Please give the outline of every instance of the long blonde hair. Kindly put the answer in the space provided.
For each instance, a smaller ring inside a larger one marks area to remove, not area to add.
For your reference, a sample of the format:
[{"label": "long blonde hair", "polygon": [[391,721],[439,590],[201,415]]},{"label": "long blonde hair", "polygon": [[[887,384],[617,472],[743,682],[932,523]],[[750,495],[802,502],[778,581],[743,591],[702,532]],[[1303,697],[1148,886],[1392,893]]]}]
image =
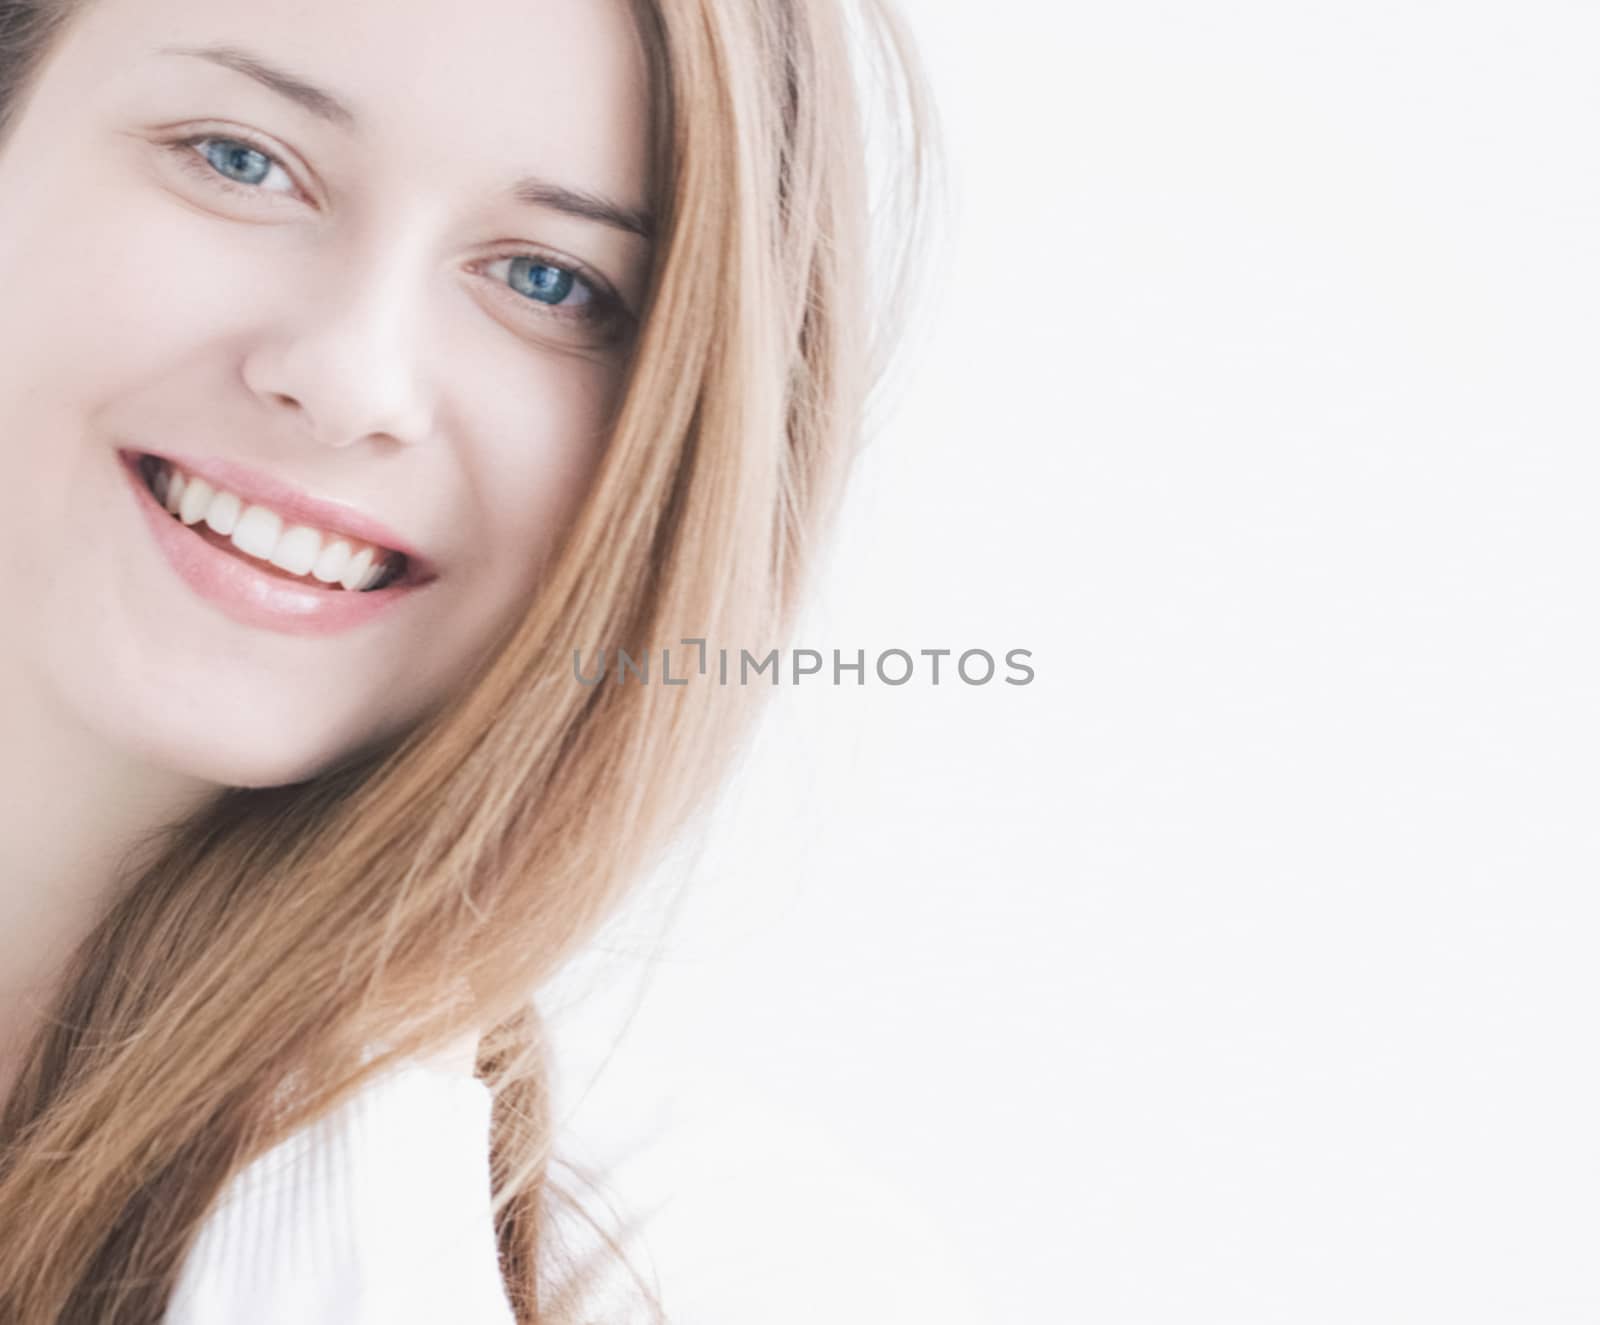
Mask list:
[{"label": "long blonde hair", "polygon": [[[487,1024],[476,1070],[493,1091],[493,1200],[503,1274],[520,1323],[566,1321],[584,1271],[553,1292],[545,1204],[552,1194],[547,1045],[533,993],[589,939],[714,796],[759,704],[760,686],[576,683],[574,651],[682,652],[685,637],[763,653],[786,641],[860,441],[863,407],[886,362],[906,270],[882,274],[869,259],[874,209],[913,257],[935,159],[925,87],[903,25],[879,0],[860,0],[858,33],[842,0],[634,0],[654,79],[658,254],[647,307],[605,458],[561,551],[524,615],[485,655],[473,678],[408,730],[292,786],[226,789],[194,818],[166,826],[128,855],[112,907],[75,955],[0,1116],[0,1320],[19,1325],[65,1320],[147,1325],[160,1320],[189,1247],[229,1178],[281,1138],[335,1108],[382,1070]],[[44,58],[85,0],[0,0],[0,148]],[[893,111],[897,186],[880,211],[870,204],[865,87]]]}]

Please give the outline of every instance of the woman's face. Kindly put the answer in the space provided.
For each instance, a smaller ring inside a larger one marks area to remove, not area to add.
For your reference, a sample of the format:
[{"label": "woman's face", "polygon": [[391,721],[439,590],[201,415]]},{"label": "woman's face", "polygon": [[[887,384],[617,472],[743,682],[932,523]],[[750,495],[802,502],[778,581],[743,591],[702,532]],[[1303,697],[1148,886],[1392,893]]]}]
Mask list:
[{"label": "woman's face", "polygon": [[[140,758],[222,785],[271,785],[300,779],[412,721],[453,688],[527,602],[590,480],[604,445],[648,275],[647,68],[625,0],[314,0],[93,0],[70,26],[0,154],[0,448],[12,501],[0,529],[0,609],[10,624],[3,645],[63,711]],[[215,480],[167,515],[128,465],[151,454]],[[359,556],[369,543],[378,561],[398,544],[430,580],[361,593]]]}]

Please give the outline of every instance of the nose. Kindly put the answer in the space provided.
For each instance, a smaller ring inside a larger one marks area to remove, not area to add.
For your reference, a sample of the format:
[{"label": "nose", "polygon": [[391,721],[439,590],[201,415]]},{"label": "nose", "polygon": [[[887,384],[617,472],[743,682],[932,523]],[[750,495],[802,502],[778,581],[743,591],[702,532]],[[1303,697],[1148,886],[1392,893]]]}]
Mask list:
[{"label": "nose", "polygon": [[273,325],[261,331],[245,357],[241,372],[248,389],[272,412],[295,414],[304,433],[326,446],[341,448],[372,437],[386,437],[407,445],[424,442],[432,431],[434,411],[420,342],[422,282],[391,254],[386,259],[344,263],[341,271],[318,274]]}]

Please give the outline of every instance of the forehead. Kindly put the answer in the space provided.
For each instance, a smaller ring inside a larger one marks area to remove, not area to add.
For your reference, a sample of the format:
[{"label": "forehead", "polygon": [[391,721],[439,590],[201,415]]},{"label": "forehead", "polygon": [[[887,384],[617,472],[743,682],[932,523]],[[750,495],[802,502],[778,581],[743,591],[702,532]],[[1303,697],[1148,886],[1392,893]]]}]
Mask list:
[{"label": "forehead", "polygon": [[[648,66],[628,0],[90,0],[61,55],[65,73],[111,92],[177,98],[215,91],[237,105],[272,107],[273,126],[291,122],[386,153],[402,152],[412,168],[436,168],[450,177],[478,174],[492,180],[538,171],[579,190],[593,190],[643,210],[648,194]],[[238,72],[172,49],[205,47],[249,52],[333,95],[352,113],[348,124],[319,118]]]}]

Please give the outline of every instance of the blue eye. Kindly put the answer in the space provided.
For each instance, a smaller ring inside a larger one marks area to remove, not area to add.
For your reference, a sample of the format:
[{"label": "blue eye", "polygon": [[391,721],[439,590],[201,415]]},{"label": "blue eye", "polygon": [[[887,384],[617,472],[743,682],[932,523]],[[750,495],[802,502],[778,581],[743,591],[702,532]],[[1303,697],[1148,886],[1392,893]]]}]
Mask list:
[{"label": "blue eye", "polygon": [[[247,185],[259,185],[274,163],[271,158],[255,149],[241,143],[234,143],[229,140],[212,138],[201,140],[201,152],[217,171]],[[240,178],[232,173],[234,169],[249,174],[251,178]]]},{"label": "blue eye", "polygon": [[528,292],[532,297],[551,304],[560,304],[578,283],[577,275],[565,269],[541,263],[535,263],[525,255],[512,259],[511,272],[533,273]]},{"label": "blue eye", "polygon": [[511,287],[532,300],[554,307],[561,306],[574,291],[578,291],[581,297],[575,301],[575,306],[583,306],[595,301],[594,291],[576,271],[545,262],[535,256],[523,254],[499,260],[509,262],[508,274]]},{"label": "blue eye", "polygon": [[490,260],[481,266],[485,274],[501,277],[520,303],[549,309],[546,320],[555,319],[584,326],[608,339],[625,335],[632,318],[625,306],[606,288],[580,272],[532,254],[517,254]]},{"label": "blue eye", "polygon": [[[533,254],[523,253],[490,261],[486,267],[508,262],[507,281],[523,305],[552,310],[545,320],[570,323],[610,341],[624,335],[633,319],[627,307],[602,283],[572,268],[561,266]],[[293,179],[273,155],[239,138],[215,134],[195,134],[170,143],[183,167],[203,181],[233,194],[254,195],[296,191]],[[283,173],[290,187],[285,191],[262,186],[275,168]]]},{"label": "blue eye", "polygon": [[[230,191],[268,193],[293,192],[293,180],[273,156],[239,139],[215,135],[195,135],[170,144],[184,168],[207,182],[217,184]],[[287,190],[262,187],[274,169],[280,170],[289,186]]]}]

